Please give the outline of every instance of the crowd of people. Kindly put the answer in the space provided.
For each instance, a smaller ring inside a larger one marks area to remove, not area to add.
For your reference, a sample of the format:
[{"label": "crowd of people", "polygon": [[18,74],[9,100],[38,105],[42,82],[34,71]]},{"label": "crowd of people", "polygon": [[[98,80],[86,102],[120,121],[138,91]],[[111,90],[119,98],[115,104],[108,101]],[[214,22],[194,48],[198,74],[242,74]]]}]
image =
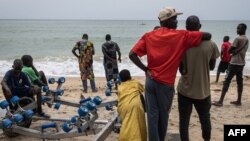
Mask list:
[{"label": "crowd of people", "polygon": [[[179,68],[181,75],[177,88],[178,96],[179,122],[179,127],[180,137],[182,141],[189,141],[189,123],[193,105],[194,105],[200,119],[203,141],[209,141],[211,138],[211,124],[210,113],[211,103],[216,106],[222,106],[223,100],[233,76],[236,75],[238,92],[238,99],[230,103],[237,106],[241,106],[241,99],[243,88],[243,70],[245,63],[245,57],[248,47],[248,39],[245,34],[247,27],[245,23],[240,23],[237,27],[237,33],[239,36],[234,40],[232,46],[229,42],[229,37],[225,36],[223,41],[221,57],[222,61],[219,66],[218,72],[223,72],[227,69],[227,74],[223,83],[221,98],[218,102],[211,102],[210,89],[210,75],[209,71],[215,69],[216,60],[219,56],[218,46],[211,40],[211,33],[199,32],[201,26],[199,18],[196,16],[189,16],[186,21],[186,30],[177,30],[177,16],[183,13],[175,12],[175,9],[171,7],[165,7],[160,12],[158,18],[160,23],[160,27],[156,26],[153,30],[144,34],[131,49],[129,56],[132,62],[142,70],[145,72],[146,79],[145,84],[145,96],[146,102],[148,141],[164,141],[167,132],[168,120],[175,90],[174,85],[177,69]],[[147,55],[147,66],[142,63],[139,57],[145,56],[143,55]],[[217,80],[218,83],[219,73],[218,73],[216,82]],[[128,123],[122,123],[126,125]]]},{"label": "crowd of people", "polygon": [[[139,82],[131,77],[129,70],[123,70],[119,72],[118,66],[118,62],[122,63],[119,44],[111,40],[111,35],[107,34],[105,37],[106,42],[102,44],[103,64],[107,81],[115,80],[119,77],[122,83],[118,86],[116,85],[118,100],[118,108],[117,110],[122,122],[119,139],[121,141],[131,140],[140,141],[164,141],[167,131],[169,114],[171,110],[175,89],[174,84],[178,67],[181,74],[177,87],[178,99],[179,121],[179,127],[180,137],[182,141],[189,141],[189,124],[193,106],[194,105],[200,119],[203,141],[209,141],[211,138],[211,129],[210,111],[211,105],[219,106],[223,106],[223,100],[228,90],[232,78],[236,75],[238,95],[238,99],[230,103],[238,106],[242,105],[241,100],[243,89],[243,70],[246,62],[245,57],[249,44],[247,36],[245,35],[247,28],[246,24],[240,23],[237,27],[237,33],[239,36],[235,38],[232,44],[229,41],[229,36],[224,36],[220,54],[217,46],[211,39],[211,34],[207,32],[200,32],[201,24],[199,19],[196,15],[189,16],[186,20],[186,30],[178,30],[177,25],[178,21],[177,16],[183,14],[178,12],[172,7],[166,7],[161,9],[158,17],[160,26],[156,26],[153,30],[146,33],[138,40],[132,48],[129,54],[130,60],[139,68],[145,72],[145,87]],[[41,71],[39,73],[33,64],[33,58],[29,55],[25,55],[20,59],[16,59],[13,64],[13,69],[8,71],[1,82],[5,98],[9,100],[13,95],[33,97],[33,94],[37,96],[38,111],[37,112],[40,116],[49,117],[49,115],[43,112],[41,106],[41,87],[47,85],[46,75]],[[87,79],[89,79],[92,92],[98,92],[95,82],[95,78],[93,70],[93,55],[95,55],[94,44],[88,40],[88,34],[83,34],[82,40],[77,42],[71,51],[78,58],[80,74],[82,82],[83,92],[88,93]],[[216,60],[220,55],[221,59],[217,72],[216,82],[218,82],[220,73],[227,72],[219,101],[211,102],[210,89],[210,70],[215,69]],[[147,65],[143,64],[139,58],[147,54]],[[145,111],[147,117],[145,119]]]}]

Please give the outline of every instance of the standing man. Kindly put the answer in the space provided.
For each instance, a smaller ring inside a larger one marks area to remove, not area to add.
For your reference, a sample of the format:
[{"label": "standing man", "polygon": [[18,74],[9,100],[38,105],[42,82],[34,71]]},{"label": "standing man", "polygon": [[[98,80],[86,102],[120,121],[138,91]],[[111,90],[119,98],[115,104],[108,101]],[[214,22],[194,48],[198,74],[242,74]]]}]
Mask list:
[{"label": "standing man", "polygon": [[[117,43],[112,41],[111,40],[111,35],[109,34],[107,34],[105,38],[106,40],[106,41],[102,46],[102,50],[104,57],[104,66],[106,78],[107,81],[109,81],[113,79],[115,80],[116,79],[119,72],[117,63],[117,59],[121,64],[121,54],[120,49]],[[117,52],[118,54],[118,59],[117,56]]]},{"label": "standing man", "polygon": [[[73,49],[72,48],[72,53],[78,58],[80,73],[82,81],[83,88],[83,92],[87,93],[87,79],[91,80],[90,81],[90,85],[91,85],[92,92],[97,92],[96,86],[95,85],[93,69],[93,55],[95,54],[94,47],[93,43],[89,41],[88,40],[88,36],[87,34],[83,34],[82,39],[82,41],[77,42]],[[76,50],[78,50],[78,54],[77,55]]]},{"label": "standing man", "polygon": [[216,82],[217,84],[219,79],[220,73],[221,72],[223,73],[227,70],[229,63],[231,57],[229,53],[229,49],[231,45],[231,43],[229,41],[229,36],[224,36],[223,41],[223,43],[221,47],[221,59],[220,63],[218,67],[216,79],[215,83]]},{"label": "standing man", "polygon": [[[146,76],[145,88],[146,106],[147,115],[148,123],[148,129],[149,141],[164,141],[167,129],[169,114],[174,94],[174,84],[176,76],[176,73],[183,55],[186,50],[191,47],[199,45],[202,39],[210,39],[211,35],[208,33],[204,33],[196,31],[176,30],[177,26],[177,15],[183,14],[175,11],[175,9],[171,7],[165,7],[160,11],[158,19],[159,19],[161,27],[157,29],[144,34],[134,46],[130,52],[129,56],[132,61],[137,66],[145,72]],[[147,55],[147,59],[148,65],[147,67],[143,64],[139,58],[139,57]]]},{"label": "standing man", "polygon": [[[219,53],[217,45],[211,41],[204,41],[197,47],[188,49],[183,58],[182,63],[181,61],[182,67],[181,73],[182,75],[180,78],[177,89],[178,91],[178,98],[179,120],[179,124],[180,136],[182,141],[189,141],[189,134],[188,130],[189,126],[190,118],[192,111],[192,106],[194,105],[199,117],[201,125],[202,132],[202,136],[205,141],[210,141],[211,135],[211,131],[210,110],[211,106],[210,85],[210,70],[213,70],[215,66],[216,58],[219,57]],[[200,19],[196,16],[189,16],[186,21],[186,29],[190,31],[197,31],[201,28]]]},{"label": "standing man", "polygon": [[240,23],[237,27],[237,33],[239,36],[234,40],[232,45],[229,50],[230,53],[232,54],[231,57],[230,63],[228,67],[228,73],[225,78],[223,85],[221,96],[218,102],[214,102],[213,105],[218,106],[223,106],[223,101],[232,79],[236,74],[237,87],[238,95],[238,99],[235,101],[229,102],[237,106],[241,106],[241,100],[243,89],[243,69],[245,65],[245,56],[248,48],[249,42],[247,36],[245,35],[247,27],[246,24],[242,23]]}]

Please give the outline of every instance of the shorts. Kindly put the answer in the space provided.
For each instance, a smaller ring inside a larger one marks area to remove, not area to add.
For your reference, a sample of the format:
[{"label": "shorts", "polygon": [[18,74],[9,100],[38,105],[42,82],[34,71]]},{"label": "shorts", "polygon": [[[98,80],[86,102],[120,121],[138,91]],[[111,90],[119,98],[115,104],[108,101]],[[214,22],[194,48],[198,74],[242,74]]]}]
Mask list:
[{"label": "shorts", "polygon": [[226,73],[224,72],[227,70],[229,63],[230,62],[223,62],[221,60],[218,68],[218,72]]}]

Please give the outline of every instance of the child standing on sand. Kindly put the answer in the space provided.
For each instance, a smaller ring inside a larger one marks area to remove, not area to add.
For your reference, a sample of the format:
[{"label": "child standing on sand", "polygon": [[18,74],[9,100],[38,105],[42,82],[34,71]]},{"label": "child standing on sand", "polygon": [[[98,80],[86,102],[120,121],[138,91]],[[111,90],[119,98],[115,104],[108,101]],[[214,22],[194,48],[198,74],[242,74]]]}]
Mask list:
[{"label": "child standing on sand", "polygon": [[218,71],[217,69],[216,82],[215,80],[216,84],[219,80],[219,77],[221,72],[223,73],[227,70],[231,56],[230,57],[229,49],[231,45],[231,43],[229,41],[229,36],[224,36],[223,41],[223,43],[221,47],[221,60],[219,64]]}]

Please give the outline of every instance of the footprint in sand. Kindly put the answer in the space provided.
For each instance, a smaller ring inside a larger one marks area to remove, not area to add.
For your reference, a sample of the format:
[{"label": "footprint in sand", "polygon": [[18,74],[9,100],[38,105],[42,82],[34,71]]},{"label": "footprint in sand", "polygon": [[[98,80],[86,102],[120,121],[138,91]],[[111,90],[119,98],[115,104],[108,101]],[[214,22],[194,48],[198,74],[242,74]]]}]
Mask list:
[{"label": "footprint in sand", "polygon": [[217,92],[222,90],[218,88],[215,88],[210,90],[214,91],[218,91]]}]

